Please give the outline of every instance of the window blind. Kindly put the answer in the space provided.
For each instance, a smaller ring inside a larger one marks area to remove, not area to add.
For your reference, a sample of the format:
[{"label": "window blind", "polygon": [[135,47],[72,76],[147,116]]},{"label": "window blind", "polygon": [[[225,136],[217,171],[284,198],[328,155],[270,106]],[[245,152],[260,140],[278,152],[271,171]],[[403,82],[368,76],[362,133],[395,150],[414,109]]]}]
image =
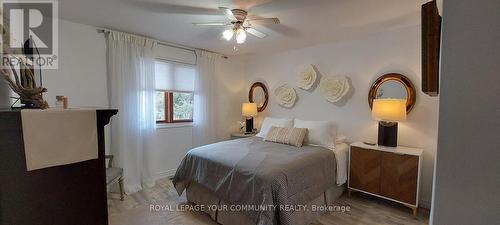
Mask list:
[{"label": "window blind", "polygon": [[173,91],[184,92],[192,92],[194,89],[194,82],[195,70],[194,66],[171,62],[155,61],[155,69],[156,89],[159,90]]}]

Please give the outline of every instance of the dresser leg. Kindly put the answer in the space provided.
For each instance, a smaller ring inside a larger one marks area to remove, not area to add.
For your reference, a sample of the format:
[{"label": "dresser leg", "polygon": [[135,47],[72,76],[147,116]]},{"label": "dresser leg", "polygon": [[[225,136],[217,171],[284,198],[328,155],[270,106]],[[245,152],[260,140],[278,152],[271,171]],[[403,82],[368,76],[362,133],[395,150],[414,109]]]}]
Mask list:
[{"label": "dresser leg", "polygon": [[417,212],[418,208],[416,207],[409,207],[412,209],[412,213],[415,218],[417,217]]}]

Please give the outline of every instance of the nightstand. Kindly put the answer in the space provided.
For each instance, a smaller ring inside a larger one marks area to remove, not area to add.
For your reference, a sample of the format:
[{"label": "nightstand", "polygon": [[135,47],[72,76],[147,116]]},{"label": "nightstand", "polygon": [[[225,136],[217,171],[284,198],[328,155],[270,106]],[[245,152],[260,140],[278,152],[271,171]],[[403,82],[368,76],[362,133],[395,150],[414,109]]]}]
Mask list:
[{"label": "nightstand", "polygon": [[232,133],[231,136],[231,140],[242,138],[252,137],[256,135],[258,133],[253,133],[247,134],[239,132],[235,133]]},{"label": "nightstand", "polygon": [[412,209],[414,217],[416,216],[418,205],[419,193],[420,175],[423,149],[404,147],[400,146],[396,147],[388,147],[376,145],[370,145],[359,142],[355,142],[350,145],[349,158],[349,167],[348,188],[349,194],[353,191],[358,191],[400,203]]}]

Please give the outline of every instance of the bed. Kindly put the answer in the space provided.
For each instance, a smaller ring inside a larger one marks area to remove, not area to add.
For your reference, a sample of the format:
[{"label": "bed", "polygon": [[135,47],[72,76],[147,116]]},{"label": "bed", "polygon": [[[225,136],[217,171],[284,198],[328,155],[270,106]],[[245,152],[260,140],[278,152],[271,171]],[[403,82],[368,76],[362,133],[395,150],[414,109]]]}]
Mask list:
[{"label": "bed", "polygon": [[180,196],[185,189],[188,201],[202,206],[203,211],[209,214],[214,221],[224,225],[237,224],[241,225],[246,224],[271,225],[275,224],[290,225],[309,224],[314,218],[322,212],[316,206],[331,205],[342,194],[347,176],[347,144],[338,144],[333,151],[322,147],[308,146],[297,147],[265,141],[258,137],[252,137],[221,142],[192,149],[187,154],[181,163],[173,179],[173,183]]}]

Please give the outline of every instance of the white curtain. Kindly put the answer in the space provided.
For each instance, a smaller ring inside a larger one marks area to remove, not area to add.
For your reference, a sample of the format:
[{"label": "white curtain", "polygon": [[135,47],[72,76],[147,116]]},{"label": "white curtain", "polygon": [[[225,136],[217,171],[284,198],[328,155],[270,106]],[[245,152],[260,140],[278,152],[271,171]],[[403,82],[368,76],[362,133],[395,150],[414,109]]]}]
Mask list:
[{"label": "white curtain", "polygon": [[124,168],[124,184],[126,193],[134,193],[142,189],[144,185],[149,186],[155,185],[151,173],[148,151],[150,148],[149,144],[155,129],[154,104],[155,85],[153,48],[156,44],[155,41],[148,39],[117,32],[106,32],[107,50],[107,65],[109,94],[110,106],[119,110],[118,115],[113,118],[111,124],[111,152],[115,157],[117,166]]},{"label": "white curtain", "polygon": [[196,147],[216,142],[215,116],[216,116],[215,98],[214,93],[215,92],[213,83],[216,78],[221,56],[217,54],[199,50],[196,51],[197,57],[197,69],[194,88],[194,101],[193,124],[193,146]]}]

